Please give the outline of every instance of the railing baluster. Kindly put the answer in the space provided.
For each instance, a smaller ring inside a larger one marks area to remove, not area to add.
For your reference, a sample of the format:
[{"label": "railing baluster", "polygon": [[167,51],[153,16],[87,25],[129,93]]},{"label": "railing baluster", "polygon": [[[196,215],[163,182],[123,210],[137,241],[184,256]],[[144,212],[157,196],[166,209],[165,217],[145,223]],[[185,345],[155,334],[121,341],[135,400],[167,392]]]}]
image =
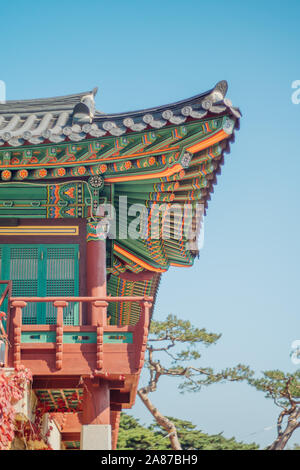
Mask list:
[{"label": "railing baluster", "polygon": [[92,305],[92,318],[93,324],[97,324],[96,330],[97,334],[96,355],[96,364],[97,370],[101,370],[103,367],[103,333],[104,329],[103,327],[107,325],[107,309],[108,303],[101,301],[95,301]]},{"label": "railing baluster", "polygon": [[65,301],[57,301],[53,302],[53,304],[57,309],[56,331],[56,367],[57,371],[62,369],[63,357],[63,308],[67,307],[68,303]]},{"label": "railing baluster", "polygon": [[96,348],[97,346],[96,359],[96,364],[97,370],[101,370],[103,367],[103,326],[97,326],[97,343]]},{"label": "railing baluster", "polygon": [[108,302],[104,301],[95,301],[93,302],[92,303],[92,325],[96,325],[105,326],[107,325],[107,310]]},{"label": "railing baluster", "polygon": [[13,318],[12,322],[13,326],[13,359],[14,367],[18,367],[21,362],[21,338],[22,316],[22,308],[26,307],[27,303],[23,301],[12,301],[13,313]]}]

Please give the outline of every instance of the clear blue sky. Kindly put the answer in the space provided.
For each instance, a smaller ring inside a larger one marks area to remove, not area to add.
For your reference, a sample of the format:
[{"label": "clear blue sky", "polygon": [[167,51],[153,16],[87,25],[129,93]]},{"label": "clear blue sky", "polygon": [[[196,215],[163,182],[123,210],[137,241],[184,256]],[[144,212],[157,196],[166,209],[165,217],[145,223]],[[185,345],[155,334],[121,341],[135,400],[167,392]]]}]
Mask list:
[{"label": "clear blue sky", "polygon": [[[204,364],[220,368],[244,362],[258,371],[277,367],[289,371],[296,370],[289,357],[291,341],[300,338],[299,306],[299,235],[300,106],[291,103],[291,82],[300,78],[299,44],[300,40],[299,20],[300,4],[298,0],[280,1],[191,0],[137,1],[92,1],[64,0],[47,2],[17,1],[1,3],[1,48],[0,79],[7,83],[7,99],[20,99],[61,95],[87,90],[99,85],[97,108],[106,112],[123,111],[164,104],[191,96],[211,88],[218,80],[225,79],[230,83],[228,96],[243,112],[240,130],[225,163],[210,203],[205,226],[205,244],[200,258],[192,269],[173,269],[163,277],[154,318],[161,319],[170,312],[189,319],[196,325],[223,334],[219,344],[206,350],[203,359]],[[166,414],[189,419],[205,431],[213,433],[224,431],[225,436],[268,444],[275,436],[274,430],[262,431],[264,427],[274,426],[277,408],[261,394],[243,385],[216,385],[196,395],[179,395],[173,382],[165,379],[161,391],[152,397]],[[138,402],[132,413],[148,422],[147,413]],[[300,430],[294,440],[300,442]]]}]

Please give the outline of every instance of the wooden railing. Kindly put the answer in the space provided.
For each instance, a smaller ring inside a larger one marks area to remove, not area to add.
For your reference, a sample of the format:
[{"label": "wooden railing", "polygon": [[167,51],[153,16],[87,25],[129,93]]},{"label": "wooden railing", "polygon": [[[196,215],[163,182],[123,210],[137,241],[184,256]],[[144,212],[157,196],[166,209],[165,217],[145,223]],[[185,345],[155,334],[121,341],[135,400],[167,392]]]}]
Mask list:
[{"label": "wooden railing", "polygon": [[[105,332],[118,333],[129,331],[133,333],[133,341],[137,352],[136,363],[136,370],[139,372],[143,365],[149,326],[149,314],[152,303],[152,297],[141,296],[113,297],[108,296],[99,298],[95,297],[22,297],[11,297],[10,301],[11,305],[11,326],[12,330],[9,335],[10,336],[13,350],[13,366],[15,367],[21,364],[21,351],[22,347],[21,340],[22,332],[33,330],[38,333],[40,331],[44,331],[50,325],[22,325],[22,310],[26,307],[28,303],[38,302],[47,303],[51,302],[56,309],[56,324],[51,326],[55,332],[55,358],[56,370],[61,370],[63,366],[64,331],[69,332],[78,333],[82,335],[90,330],[96,332],[96,372],[103,370],[103,338]],[[138,302],[141,307],[141,314],[138,323],[134,326],[121,326],[107,325],[107,307],[110,302]],[[87,303],[91,304],[92,315],[91,320],[90,325],[72,326],[63,324],[63,310],[67,307],[69,302]]]}]

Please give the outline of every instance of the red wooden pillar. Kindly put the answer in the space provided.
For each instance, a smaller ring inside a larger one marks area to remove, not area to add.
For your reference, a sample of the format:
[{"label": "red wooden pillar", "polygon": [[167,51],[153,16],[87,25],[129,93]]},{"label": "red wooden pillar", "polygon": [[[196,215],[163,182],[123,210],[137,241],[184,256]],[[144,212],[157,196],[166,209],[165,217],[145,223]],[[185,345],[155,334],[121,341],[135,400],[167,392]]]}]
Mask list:
[{"label": "red wooden pillar", "polygon": [[82,420],[82,424],[86,425],[91,424],[98,424],[105,425],[110,424],[110,392],[109,385],[108,381],[104,380],[96,381],[90,378],[84,378],[83,397],[83,403]]},{"label": "red wooden pillar", "polygon": [[[106,244],[105,240],[92,240],[87,242],[86,264],[87,280],[86,278],[87,292],[87,296],[98,297],[106,297]],[[106,311],[102,313],[100,308],[94,305],[90,305],[88,313],[88,324],[93,325],[97,325],[101,313],[104,318],[106,318]]]}]

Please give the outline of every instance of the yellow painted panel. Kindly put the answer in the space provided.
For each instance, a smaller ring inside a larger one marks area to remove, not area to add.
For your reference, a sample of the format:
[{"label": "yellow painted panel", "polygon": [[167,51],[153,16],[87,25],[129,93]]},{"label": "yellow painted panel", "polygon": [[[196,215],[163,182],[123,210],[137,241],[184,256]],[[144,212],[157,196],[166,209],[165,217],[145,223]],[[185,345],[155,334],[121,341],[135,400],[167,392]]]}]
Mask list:
[{"label": "yellow painted panel", "polygon": [[15,236],[22,235],[53,235],[62,235],[75,236],[79,235],[79,226],[26,226],[8,227],[2,226],[4,227],[0,227],[0,235],[17,235]]}]

